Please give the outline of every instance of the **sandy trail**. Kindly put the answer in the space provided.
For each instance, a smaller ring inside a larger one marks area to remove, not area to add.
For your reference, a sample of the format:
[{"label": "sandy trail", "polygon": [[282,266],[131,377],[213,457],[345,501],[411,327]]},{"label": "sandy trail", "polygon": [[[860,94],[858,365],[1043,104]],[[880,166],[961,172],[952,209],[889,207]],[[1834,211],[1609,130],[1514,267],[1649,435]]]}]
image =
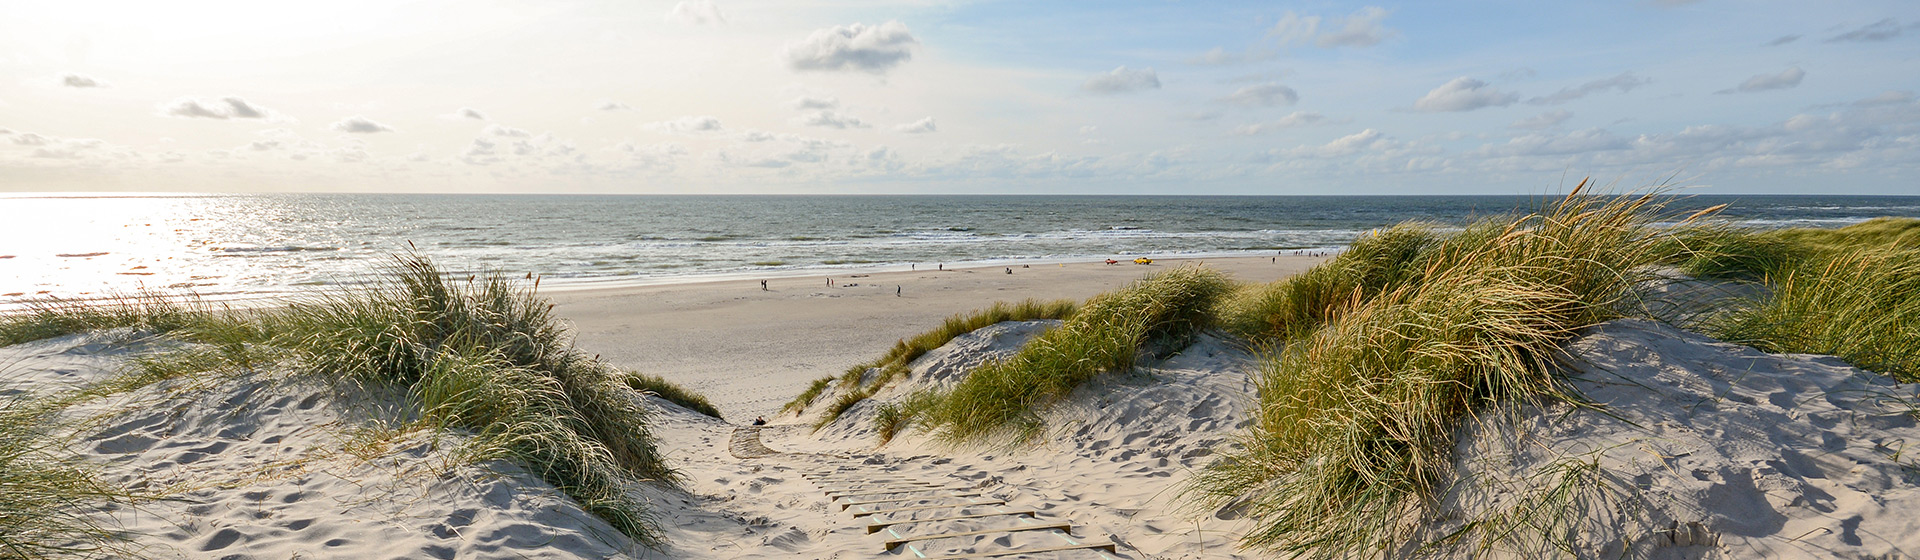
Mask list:
[{"label": "sandy trail", "polygon": [[1245,282],[1266,282],[1304,271],[1323,258],[1284,256],[1158,261],[1151,265],[1086,263],[961,269],[884,272],[840,271],[832,276],[834,287],[827,287],[828,276],[770,279],[767,292],[753,279],[670,285],[551,292],[557,315],[574,323],[579,347],[619,366],[661,376],[708,396],[729,420],[744,423],[759,415],[771,415],[815,378],[843,373],[850,366],[878,357],[898,339],[929,330],[951,315],[983,308],[996,301],[1018,301],[1026,298],[1083,300],[1153,273],[1199,261]]}]

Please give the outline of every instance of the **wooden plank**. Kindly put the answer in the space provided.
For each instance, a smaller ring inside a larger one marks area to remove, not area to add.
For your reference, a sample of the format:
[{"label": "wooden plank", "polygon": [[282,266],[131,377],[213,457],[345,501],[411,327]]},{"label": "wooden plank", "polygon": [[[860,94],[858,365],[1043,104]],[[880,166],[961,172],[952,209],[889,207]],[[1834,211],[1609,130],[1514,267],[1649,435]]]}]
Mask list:
[{"label": "wooden plank", "polygon": [[974,489],[967,487],[950,487],[928,486],[926,487],[904,487],[880,489],[865,489],[856,492],[839,494],[831,493],[826,494],[831,499],[837,499],[853,497],[905,493],[940,491],[965,491]]},{"label": "wooden plank", "polygon": [[977,497],[982,494],[979,492],[965,492],[942,495],[926,496],[915,496],[900,498],[839,503],[842,507],[843,511],[855,505],[866,505],[878,503],[883,503],[900,502],[922,500],[944,498],[954,498]]},{"label": "wooden plank", "polygon": [[985,501],[956,504],[929,505],[887,510],[859,511],[853,512],[856,518],[864,516],[886,513],[891,513],[903,511],[912,511],[943,508],[950,507],[967,507],[991,505],[1003,505],[1007,503],[1003,500],[994,499]]},{"label": "wooden plank", "polygon": [[1064,531],[1070,531],[1071,523],[1054,523],[995,528],[955,533],[907,536],[885,541],[883,550],[890,551],[894,547],[909,542],[954,537],[962,537],[988,534],[1057,529]]},{"label": "wooden plank", "polygon": [[1029,510],[1001,511],[921,519],[906,519],[895,521],[871,523],[868,527],[868,534],[875,533],[890,526],[914,523],[929,522],[989,517],[1007,515],[1022,515],[1037,516],[1037,510]]},{"label": "wooden plank", "polygon": [[1112,542],[1098,542],[1064,546],[1039,548],[1015,549],[982,553],[936,557],[928,558],[928,560],[961,560],[1037,553],[1101,548],[1117,555],[1117,545]]},{"label": "wooden plank", "polygon": [[897,482],[867,485],[823,488],[823,493],[832,494],[853,491],[862,491],[877,488],[906,487],[926,487],[941,486],[937,484],[917,481],[901,481]]},{"label": "wooden plank", "polygon": [[818,484],[850,484],[873,483],[922,482],[923,481],[908,477],[863,477],[853,478],[831,478],[809,479],[809,481]]}]

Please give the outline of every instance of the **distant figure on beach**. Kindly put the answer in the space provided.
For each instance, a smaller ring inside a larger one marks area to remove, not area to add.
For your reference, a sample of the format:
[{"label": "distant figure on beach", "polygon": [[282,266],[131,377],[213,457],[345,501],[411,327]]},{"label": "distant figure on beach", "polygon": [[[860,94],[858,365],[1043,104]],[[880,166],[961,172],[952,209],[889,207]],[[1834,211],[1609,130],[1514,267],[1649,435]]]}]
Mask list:
[{"label": "distant figure on beach", "polygon": [[938,266],[938,270],[944,271],[944,263],[940,263]]},{"label": "distant figure on beach", "polygon": [[917,269],[917,264],[915,263],[910,263],[910,271]]},{"label": "distant figure on beach", "polygon": [[901,297],[901,286],[897,285],[896,288],[896,297]]},{"label": "distant figure on beach", "polygon": [[763,291],[768,291],[768,281],[764,279],[760,281]]},{"label": "distant figure on beach", "polygon": [[833,281],[830,277],[826,279],[826,283],[827,287],[833,287]]},{"label": "distant figure on beach", "polygon": [[753,425],[756,426],[763,426],[767,424],[767,420],[762,416],[755,418]]},{"label": "distant figure on beach", "polygon": [[1013,273],[1010,267],[1009,267],[1005,269],[1005,273],[1010,275],[1013,274]]}]

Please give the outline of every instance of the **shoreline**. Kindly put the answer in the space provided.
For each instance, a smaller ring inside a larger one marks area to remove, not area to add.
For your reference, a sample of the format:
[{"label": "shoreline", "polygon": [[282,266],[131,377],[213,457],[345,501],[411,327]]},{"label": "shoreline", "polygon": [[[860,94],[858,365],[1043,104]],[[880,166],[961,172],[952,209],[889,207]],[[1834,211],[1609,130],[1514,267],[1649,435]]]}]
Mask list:
[{"label": "shoreline", "polygon": [[[841,265],[807,265],[791,268],[775,267],[759,270],[738,270],[655,276],[624,275],[619,276],[567,277],[534,275],[540,282],[539,293],[551,294],[729,282],[765,279],[785,279],[920,271],[915,265],[940,266],[955,269],[1031,266],[1099,262],[1105,258],[1115,258],[1125,263],[1133,257],[1146,256],[1158,263],[1267,257],[1300,258],[1305,255],[1288,254],[1297,251],[1331,256],[1343,250],[1344,246],[1206,253],[1156,253],[1165,257],[1142,254],[1114,253],[1108,256],[1018,257],[937,263],[909,263],[909,268],[899,268],[899,263],[865,263]],[[240,309],[249,309],[281,304],[303,296],[351,291],[386,277],[383,273],[369,271],[362,276],[365,280],[299,286],[294,289],[264,291],[230,288],[207,292],[177,291],[164,288],[146,288],[131,292],[84,293],[81,297],[50,294],[30,294],[0,298],[0,313],[22,310],[30,302],[51,297],[74,303],[106,302],[151,293],[170,299],[199,301]],[[525,275],[527,271],[500,270],[509,276]]]},{"label": "shoreline", "polygon": [[1167,259],[1144,265],[1090,261],[887,271],[845,270],[834,273],[772,278],[763,292],[757,278],[591,289],[543,291],[556,305],[553,313],[572,327],[576,346],[617,366],[659,376],[704,394],[731,420],[744,422],[758,415],[770,415],[813,380],[878,357],[898,340],[930,330],[952,315],[984,308],[997,301],[1085,299],[1157,272],[1195,262],[1227,273],[1241,283],[1264,283],[1301,272],[1329,257],[1285,256]]}]

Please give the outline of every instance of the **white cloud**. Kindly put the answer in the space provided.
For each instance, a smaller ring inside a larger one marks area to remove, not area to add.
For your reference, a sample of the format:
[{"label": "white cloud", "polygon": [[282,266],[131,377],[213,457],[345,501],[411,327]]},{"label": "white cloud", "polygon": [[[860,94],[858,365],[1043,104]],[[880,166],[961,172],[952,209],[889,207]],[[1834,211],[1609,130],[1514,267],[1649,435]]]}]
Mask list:
[{"label": "white cloud", "polygon": [[1354,155],[1364,150],[1384,148],[1390,143],[1385,139],[1385,134],[1371,128],[1333,140],[1325,144],[1316,146],[1301,146],[1290,149],[1276,149],[1267,154],[1272,157],[1310,158],[1326,159]]},{"label": "white cloud", "polygon": [[712,24],[723,25],[727,23],[727,19],[717,5],[712,0],[678,1],[674,6],[665,16],[665,22],[696,26]]},{"label": "white cloud", "polygon": [[1621,93],[1626,93],[1637,87],[1651,83],[1651,79],[1637,76],[1631,72],[1623,72],[1622,74],[1608,78],[1590,81],[1576,87],[1564,88],[1553,94],[1529,99],[1526,103],[1536,105],[1556,105],[1584,97],[1590,94],[1603,92],[1609,90],[1617,90]]},{"label": "white cloud", "polygon": [[194,98],[181,98],[162,108],[162,115],[186,118],[202,118],[223,120],[228,119],[259,119],[279,121],[291,121],[269,109],[251,103],[239,97],[226,97],[216,101],[212,101]]},{"label": "white cloud", "polygon": [[1190,64],[1208,66],[1223,66],[1269,60],[1275,58],[1276,53],[1269,50],[1250,49],[1244,52],[1230,52],[1220,47],[1216,47],[1185,61]]},{"label": "white cloud", "polygon": [[818,97],[809,95],[803,95],[787,103],[789,107],[800,110],[823,109],[833,109],[839,107],[839,102],[836,98],[829,96],[822,96]]},{"label": "white cloud", "polygon": [[1572,112],[1565,110],[1554,110],[1518,120],[1511,124],[1508,128],[1535,130],[1551,128],[1565,122],[1572,117]]},{"label": "white cloud", "polygon": [[1839,42],[1881,42],[1900,37],[1903,32],[1902,26],[1894,18],[1886,18],[1876,22],[1828,39],[1824,42],[1832,43]]},{"label": "white cloud", "polygon": [[1130,69],[1125,66],[1120,66],[1109,72],[1094,76],[1083,83],[1080,89],[1097,94],[1114,94],[1131,92],[1149,89],[1158,89],[1162,86],[1153,68]]},{"label": "white cloud", "polygon": [[439,118],[450,120],[478,120],[483,121],[488,120],[486,115],[475,109],[468,107],[462,107],[450,114],[439,115]]},{"label": "white cloud", "polygon": [[859,118],[849,115],[842,114],[829,110],[819,110],[795,118],[792,122],[804,126],[823,127],[839,129],[856,128],[866,128],[870,126]]},{"label": "white cloud", "polygon": [[1418,111],[1431,112],[1452,112],[1469,111],[1489,107],[1510,105],[1518,100],[1517,94],[1498,91],[1482,81],[1466,77],[1461,77],[1450,81],[1432,90],[1414,103],[1413,108]]},{"label": "white cloud", "polygon": [[645,128],[657,131],[680,134],[690,134],[710,132],[717,132],[722,130],[721,122],[717,117],[709,116],[684,116],[671,120],[646,124]]},{"label": "white cloud", "polygon": [[596,106],[596,110],[603,111],[630,111],[634,108],[623,103],[610,100],[603,100]]},{"label": "white cloud", "polygon": [[43,146],[53,142],[49,138],[33,133],[21,133],[11,138],[11,142],[16,145],[27,146]]},{"label": "white cloud", "polygon": [[482,130],[483,134],[494,136],[516,138],[529,138],[533,136],[530,132],[522,129],[495,124],[490,124]]},{"label": "white cloud", "polygon": [[1580,154],[1599,151],[1623,150],[1631,148],[1631,142],[1627,139],[1615,136],[1603,129],[1593,128],[1562,134],[1529,134],[1511,139],[1507,144],[1482,146],[1469,155],[1488,157],[1512,157]]},{"label": "white cloud", "polygon": [[1322,115],[1314,112],[1295,112],[1277,120],[1263,123],[1258,123],[1240,126],[1234,130],[1234,134],[1241,135],[1255,135],[1270,131],[1297,128],[1320,123],[1327,119]]},{"label": "white cloud", "polygon": [[1244,87],[1225,97],[1217,100],[1221,102],[1250,107],[1271,107],[1296,104],[1298,100],[1298,95],[1296,91],[1286,86],[1276,83],[1267,83]]},{"label": "white cloud", "polygon": [[108,84],[91,77],[74,73],[68,73],[61,76],[61,84],[66,87],[83,88],[108,87]]},{"label": "white cloud", "polygon": [[365,134],[385,132],[392,132],[396,130],[389,126],[369,119],[365,117],[356,115],[330,125],[332,130],[350,133]]},{"label": "white cloud", "polygon": [[790,68],[802,71],[861,71],[879,74],[911,59],[911,49],[919,43],[905,25],[897,21],[889,21],[876,26],[867,26],[859,23],[816,30],[805,39],[786,48],[785,57]]},{"label": "white cloud", "polygon": [[894,131],[902,133],[916,134],[923,133],[931,133],[937,131],[937,127],[933,117],[927,117],[917,121],[895,125]]},{"label": "white cloud", "polygon": [[1392,12],[1376,6],[1367,6],[1344,18],[1330,18],[1324,19],[1320,16],[1302,16],[1291,11],[1286,12],[1266,34],[1283,46],[1311,44],[1322,48],[1374,46],[1396,35],[1397,31],[1384,27],[1381,22]]},{"label": "white cloud", "polygon": [[1796,66],[1777,74],[1762,74],[1751,77],[1736,87],[1718,91],[1717,94],[1744,93],[1757,92],[1782,89],[1788,89],[1798,86],[1805,76],[1805,72]]}]

